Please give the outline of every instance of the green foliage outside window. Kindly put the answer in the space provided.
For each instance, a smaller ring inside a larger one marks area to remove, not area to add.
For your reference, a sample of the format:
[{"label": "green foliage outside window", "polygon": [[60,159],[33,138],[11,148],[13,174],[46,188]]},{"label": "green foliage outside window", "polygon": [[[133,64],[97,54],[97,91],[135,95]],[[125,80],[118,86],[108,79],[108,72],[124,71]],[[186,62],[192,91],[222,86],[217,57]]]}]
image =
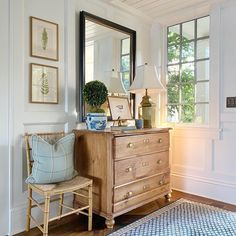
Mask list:
[{"label": "green foliage outside window", "polygon": [[[194,116],[194,83],[193,85],[194,77],[194,73],[190,68],[186,67],[181,70],[178,69],[174,71],[174,73],[168,72],[168,82],[167,86],[168,98],[168,116],[172,117],[178,114],[181,118],[181,122],[193,122]],[[178,45],[180,38],[179,34],[172,32],[170,32],[168,36],[168,41],[170,46],[168,46],[168,62],[172,62],[176,61],[178,63],[179,61],[180,45]],[[194,55],[194,49],[188,41],[188,40],[183,38],[181,46],[182,46],[182,58],[188,59],[188,55]]]},{"label": "green foliage outside window", "polygon": [[120,61],[121,63],[120,70],[122,74],[122,80],[125,90],[126,88],[127,92],[130,86],[130,38],[126,38],[121,40],[121,56]]}]

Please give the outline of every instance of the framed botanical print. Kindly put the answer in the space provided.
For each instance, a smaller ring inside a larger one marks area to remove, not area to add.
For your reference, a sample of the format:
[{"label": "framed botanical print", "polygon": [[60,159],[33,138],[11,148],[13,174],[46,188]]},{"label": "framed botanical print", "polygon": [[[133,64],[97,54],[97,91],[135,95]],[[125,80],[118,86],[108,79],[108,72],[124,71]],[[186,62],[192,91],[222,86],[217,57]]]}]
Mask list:
[{"label": "framed botanical print", "polygon": [[58,35],[58,24],[48,21],[34,17],[30,17],[31,31],[31,56],[33,57],[37,57],[52,60],[58,61],[59,59],[58,46],[59,42]]},{"label": "framed botanical print", "polygon": [[39,64],[35,64],[31,63],[30,66],[31,73],[30,84],[30,102],[33,103],[43,103],[54,104],[58,104],[58,100],[59,95],[58,88],[58,68],[56,67],[48,66]]}]

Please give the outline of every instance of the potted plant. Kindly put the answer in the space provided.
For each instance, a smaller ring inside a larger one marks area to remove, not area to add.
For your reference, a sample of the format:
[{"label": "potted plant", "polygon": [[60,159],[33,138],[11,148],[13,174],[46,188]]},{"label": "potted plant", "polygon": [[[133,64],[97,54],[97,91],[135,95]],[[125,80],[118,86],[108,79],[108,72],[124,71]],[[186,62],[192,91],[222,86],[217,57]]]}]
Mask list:
[{"label": "potted plant", "polygon": [[104,130],[106,127],[107,121],[107,117],[105,112],[101,107],[102,104],[107,101],[108,91],[105,85],[105,84],[100,81],[94,80],[96,81],[91,81],[85,84],[84,88],[83,89],[83,96],[85,101],[89,106],[90,107],[89,112],[86,117],[86,124],[88,129],[91,130]]}]

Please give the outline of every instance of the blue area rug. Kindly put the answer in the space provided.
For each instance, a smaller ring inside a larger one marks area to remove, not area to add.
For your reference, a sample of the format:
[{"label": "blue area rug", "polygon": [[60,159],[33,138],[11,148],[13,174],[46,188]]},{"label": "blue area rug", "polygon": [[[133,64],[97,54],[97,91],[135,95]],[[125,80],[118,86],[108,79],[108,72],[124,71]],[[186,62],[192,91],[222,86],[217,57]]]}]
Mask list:
[{"label": "blue area rug", "polygon": [[183,199],[177,201],[146,216],[137,221],[118,230],[108,235],[111,236],[180,236],[236,236],[236,213],[228,211],[215,207],[195,202],[190,201]]}]

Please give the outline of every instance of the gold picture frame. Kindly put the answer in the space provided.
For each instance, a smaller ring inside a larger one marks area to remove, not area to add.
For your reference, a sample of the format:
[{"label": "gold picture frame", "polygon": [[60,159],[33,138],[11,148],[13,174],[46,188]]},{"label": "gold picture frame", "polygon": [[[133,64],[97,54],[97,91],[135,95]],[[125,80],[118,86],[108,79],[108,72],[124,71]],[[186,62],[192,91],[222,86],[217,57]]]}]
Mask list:
[{"label": "gold picture frame", "polygon": [[56,67],[46,65],[31,63],[30,66],[31,75],[30,82],[30,102],[32,103],[53,104],[58,104],[59,102],[58,80],[58,68]]},{"label": "gold picture frame", "polygon": [[111,114],[112,120],[130,120],[132,119],[132,115],[131,113],[129,101],[127,97],[113,96],[108,96],[108,100],[110,112]]},{"label": "gold picture frame", "polygon": [[58,28],[58,24],[49,21],[34,17],[31,16],[30,19],[30,52],[32,57],[36,57],[51,60],[58,61],[59,59],[59,45]]}]

